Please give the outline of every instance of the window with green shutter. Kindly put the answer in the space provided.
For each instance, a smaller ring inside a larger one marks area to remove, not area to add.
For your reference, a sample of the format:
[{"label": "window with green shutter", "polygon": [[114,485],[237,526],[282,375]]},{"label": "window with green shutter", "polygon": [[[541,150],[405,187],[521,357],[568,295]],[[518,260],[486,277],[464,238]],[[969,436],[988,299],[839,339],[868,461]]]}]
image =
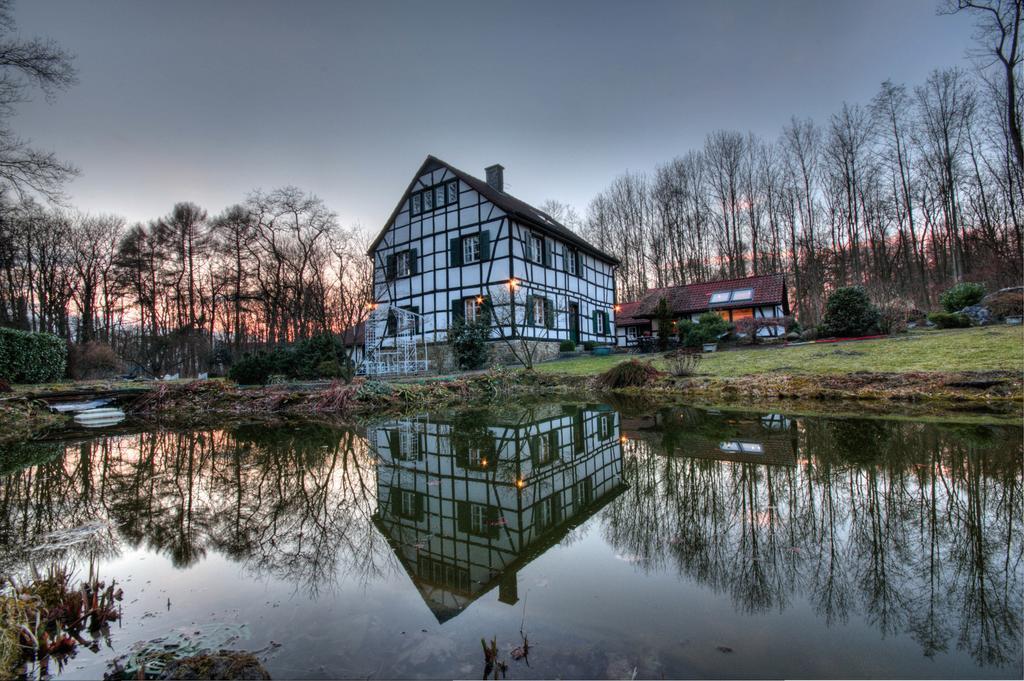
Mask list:
[{"label": "window with green shutter", "polygon": [[455,238],[450,239],[450,267],[458,267],[462,265],[462,251],[461,238]]}]

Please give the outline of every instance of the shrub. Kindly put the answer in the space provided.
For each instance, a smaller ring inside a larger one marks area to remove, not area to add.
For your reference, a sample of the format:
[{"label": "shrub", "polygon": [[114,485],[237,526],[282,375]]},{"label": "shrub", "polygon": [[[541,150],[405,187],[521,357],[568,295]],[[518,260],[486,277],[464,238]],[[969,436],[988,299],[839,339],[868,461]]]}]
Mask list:
[{"label": "shrub", "polygon": [[907,332],[908,322],[912,315],[912,306],[898,301],[893,301],[879,306],[879,318],[878,327],[881,332],[888,335]]},{"label": "shrub", "polygon": [[81,345],[69,344],[67,354],[67,376],[77,380],[109,377],[118,374],[122,369],[121,360],[110,345],[96,341],[91,341]]},{"label": "shrub", "polygon": [[957,313],[940,312],[930,314],[928,319],[940,329],[957,328],[965,328],[970,326],[970,318],[963,314]]},{"label": "shrub", "polygon": [[828,299],[822,325],[827,335],[843,337],[869,335],[878,329],[880,314],[878,309],[871,303],[864,288],[859,286],[837,288]]},{"label": "shrub", "polygon": [[700,353],[681,350],[677,350],[666,354],[665,358],[671,374],[678,377],[689,376],[695,374],[697,369],[701,362],[703,357]]},{"label": "shrub", "polygon": [[940,302],[946,312],[954,313],[966,307],[979,303],[985,295],[985,288],[982,284],[966,282],[962,282],[953,286],[940,296]]},{"label": "shrub", "polygon": [[346,374],[338,360],[323,360],[316,366],[316,376],[322,378],[341,378]]},{"label": "shrub", "polygon": [[[312,379],[317,378],[336,378],[341,376],[341,360],[344,356],[344,349],[339,338],[333,334],[323,333],[297,342],[294,346],[277,350],[278,371],[292,378]],[[331,374],[320,373],[320,366],[325,367]]]},{"label": "shrub", "polygon": [[448,343],[452,349],[457,366],[462,369],[473,370],[483,367],[487,361],[487,341],[490,335],[490,324],[484,319],[469,321],[459,319],[449,328],[448,337]]},{"label": "shrub", "polygon": [[45,333],[32,333],[5,328],[0,328],[0,377],[14,383],[30,383],[54,381],[64,376],[67,358],[67,347],[64,341],[54,335]]},{"label": "shrub", "polygon": [[585,352],[591,352],[597,344],[593,341],[583,341],[583,348]]},{"label": "shrub", "polygon": [[597,377],[597,384],[602,387],[612,389],[631,387],[641,387],[647,385],[662,374],[648,362],[636,360],[630,360],[616,365]]},{"label": "shrub", "polygon": [[680,336],[685,346],[691,348],[699,348],[705,343],[716,342],[730,330],[729,323],[717,314],[713,312],[705,312],[699,316],[697,323],[688,322],[684,325],[685,338],[681,329]]},{"label": "shrub", "polygon": [[267,383],[271,374],[275,372],[275,364],[273,358],[262,352],[252,354],[248,354],[233,364],[228,371],[229,378],[240,384],[257,384],[262,385]]},{"label": "shrub", "polygon": [[571,340],[561,340],[559,347],[560,352],[574,352],[576,349],[576,343]]}]

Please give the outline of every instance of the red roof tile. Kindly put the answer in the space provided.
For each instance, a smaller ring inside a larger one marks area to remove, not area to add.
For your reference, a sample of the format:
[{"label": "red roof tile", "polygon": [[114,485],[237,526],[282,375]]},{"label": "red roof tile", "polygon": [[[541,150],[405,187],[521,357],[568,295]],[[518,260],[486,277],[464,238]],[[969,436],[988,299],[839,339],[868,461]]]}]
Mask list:
[{"label": "red roof tile", "polygon": [[615,316],[615,322],[616,326],[649,325],[651,320],[644,318],[638,318],[634,316],[642,301],[633,301],[619,304],[619,309]]},{"label": "red roof tile", "polygon": [[[655,289],[650,290],[640,301],[636,309],[631,310],[631,316],[652,319],[660,298],[665,297],[674,316],[678,316],[706,311],[712,309],[729,309],[776,305],[782,305],[784,313],[788,314],[789,308],[784,274],[770,274],[750,277],[705,282]],[[714,292],[737,290],[752,287],[754,297],[750,300],[711,305],[710,299]]]}]

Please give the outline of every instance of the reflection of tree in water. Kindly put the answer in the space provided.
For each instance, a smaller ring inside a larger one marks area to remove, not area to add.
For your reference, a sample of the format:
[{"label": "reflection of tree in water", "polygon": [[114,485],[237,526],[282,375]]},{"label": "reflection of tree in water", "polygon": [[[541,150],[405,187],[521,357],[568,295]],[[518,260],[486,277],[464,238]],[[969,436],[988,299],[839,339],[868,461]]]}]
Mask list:
[{"label": "reflection of tree in water", "polygon": [[945,428],[918,423],[800,418],[789,427],[794,464],[769,466],[728,460],[728,455],[707,456],[708,443],[755,432],[758,420],[686,410],[657,416],[659,428],[649,436],[632,433],[624,449],[624,477],[631,487],[603,515],[606,540],[646,569],[672,568],[717,591],[729,594],[737,608],[749,613],[785,608],[794,595],[805,595],[828,625],[860,615],[885,636],[908,632],[929,656],[948,650],[953,643],[983,665],[1021,664],[1022,559],[1024,548],[1020,526],[1022,483],[1020,429],[995,427]]},{"label": "reflection of tree in water", "polygon": [[382,572],[391,552],[370,521],[374,506],[373,467],[363,439],[351,430],[306,426],[300,428],[239,428],[233,431],[153,432],[96,439],[66,449],[65,455],[48,463],[24,469],[0,479],[0,533],[5,549],[31,546],[52,530],[74,527],[96,519],[109,519],[124,542],[165,554],[180,568],[201,560],[209,550],[219,552],[245,564],[249,569],[315,590],[339,577],[341,566],[363,580]]}]

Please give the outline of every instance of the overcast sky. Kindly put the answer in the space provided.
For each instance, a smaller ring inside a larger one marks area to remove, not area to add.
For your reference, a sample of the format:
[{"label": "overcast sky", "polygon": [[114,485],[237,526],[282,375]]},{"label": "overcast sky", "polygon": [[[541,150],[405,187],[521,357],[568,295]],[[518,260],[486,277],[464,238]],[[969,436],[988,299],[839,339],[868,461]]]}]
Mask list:
[{"label": "overcast sky", "polygon": [[866,103],[885,79],[917,85],[935,68],[963,64],[973,28],[970,16],[937,16],[938,0],[694,2],[352,2],[63,2],[19,0],[15,13],[21,34],[50,36],[75,55],[81,82],[51,104],[40,98],[21,107],[13,129],[82,169],[68,190],[73,205],[85,211],[118,213],[133,221],[160,217],[177,201],[192,200],[215,214],[253,189],[293,184],[321,196],[345,224],[378,230],[422,159],[430,153],[480,177],[488,164],[504,164],[508,191],[533,204],[552,197],[584,210],[588,201],[623,170],[645,170],[702,145],[705,134],[721,127],[775,137],[792,114],[823,122],[845,101]]}]

